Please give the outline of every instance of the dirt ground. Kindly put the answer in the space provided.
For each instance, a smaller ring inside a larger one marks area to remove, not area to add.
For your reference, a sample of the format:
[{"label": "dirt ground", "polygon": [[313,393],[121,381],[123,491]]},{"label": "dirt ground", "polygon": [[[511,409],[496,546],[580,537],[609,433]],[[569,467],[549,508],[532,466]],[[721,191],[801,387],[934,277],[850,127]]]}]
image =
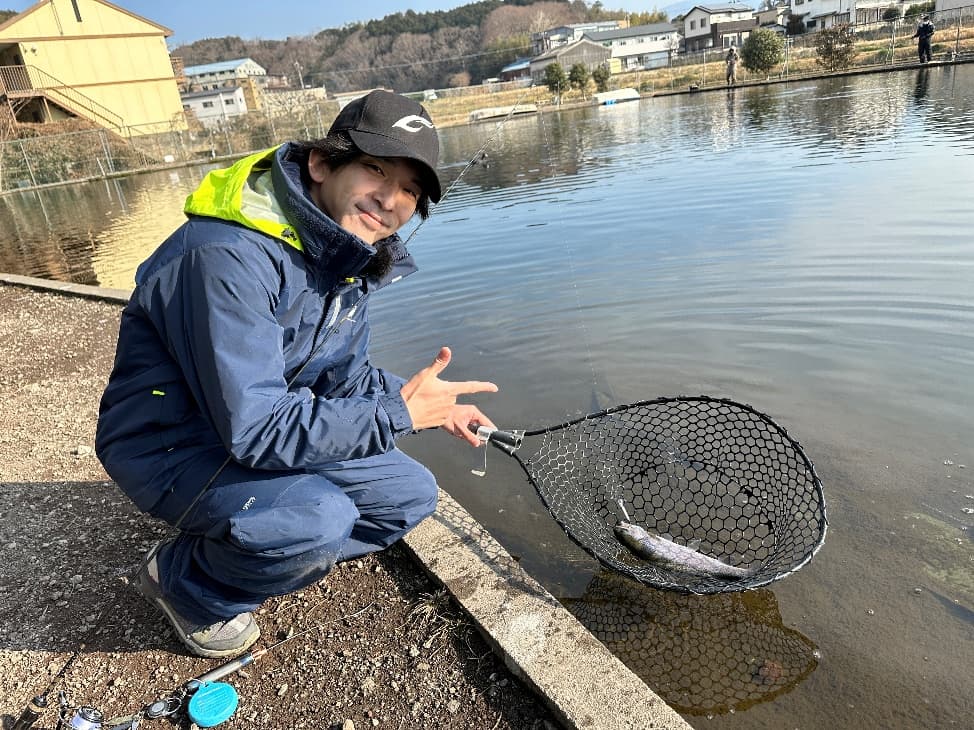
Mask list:
[{"label": "dirt ground", "polygon": [[[97,404],[112,363],[120,305],[0,284],[0,531],[0,714],[7,729],[33,696],[44,690],[76,651],[36,728],[52,728],[57,724],[58,689],[69,706],[93,705],[111,719],[131,715],[220,663],[187,655],[161,616],[125,585],[125,577],[168,527],[142,515],[111,484],[92,451]],[[301,592],[267,602],[256,615],[263,637],[256,648],[293,637],[228,679],[241,697],[236,713],[221,728],[554,728],[559,725],[537,696],[512,676],[453,602],[397,545],[380,554],[339,566],[327,579]],[[142,722],[142,728],[188,726],[188,721],[173,717]]]}]

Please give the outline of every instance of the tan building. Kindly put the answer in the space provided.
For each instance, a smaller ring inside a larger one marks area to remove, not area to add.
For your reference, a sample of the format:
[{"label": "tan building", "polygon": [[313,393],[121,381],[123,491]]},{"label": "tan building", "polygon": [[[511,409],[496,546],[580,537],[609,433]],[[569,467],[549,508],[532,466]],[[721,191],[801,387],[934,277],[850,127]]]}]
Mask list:
[{"label": "tan building", "polygon": [[185,127],[179,93],[165,39],[172,34],[171,30],[103,0],[42,0],[0,26],[0,99],[18,122],[48,122],[71,117],[81,117],[126,136],[154,133]]}]

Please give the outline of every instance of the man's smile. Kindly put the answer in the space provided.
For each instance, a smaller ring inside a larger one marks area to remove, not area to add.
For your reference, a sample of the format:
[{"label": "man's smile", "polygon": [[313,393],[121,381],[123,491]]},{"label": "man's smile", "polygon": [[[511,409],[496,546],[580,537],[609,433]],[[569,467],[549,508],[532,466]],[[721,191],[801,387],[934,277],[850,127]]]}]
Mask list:
[{"label": "man's smile", "polygon": [[385,222],[383,220],[378,214],[358,207],[359,212],[359,216],[366,226],[373,230],[378,230],[386,226]]}]

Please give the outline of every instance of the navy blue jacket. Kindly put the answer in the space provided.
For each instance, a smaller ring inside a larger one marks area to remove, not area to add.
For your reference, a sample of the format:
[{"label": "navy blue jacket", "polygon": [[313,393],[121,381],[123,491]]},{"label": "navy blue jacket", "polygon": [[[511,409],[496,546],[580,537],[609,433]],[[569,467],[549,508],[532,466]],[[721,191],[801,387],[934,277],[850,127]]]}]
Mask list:
[{"label": "navy blue jacket", "polygon": [[187,220],[138,268],[134,293],[123,312],[114,367],[100,407],[95,449],[107,471],[142,510],[149,510],[183,479],[203,485],[211,475],[192,474],[194,457],[219,448],[239,463],[259,470],[300,470],[388,451],[413,425],[399,392],[404,380],[369,363],[368,296],[374,290],[416,270],[398,235],[376,244],[391,247],[396,264],[382,281],[359,276],[375,250],[333,222],[313,204],[302,181],[305,158],[292,144],[249,156],[228,169],[211,172],[186,202]]}]

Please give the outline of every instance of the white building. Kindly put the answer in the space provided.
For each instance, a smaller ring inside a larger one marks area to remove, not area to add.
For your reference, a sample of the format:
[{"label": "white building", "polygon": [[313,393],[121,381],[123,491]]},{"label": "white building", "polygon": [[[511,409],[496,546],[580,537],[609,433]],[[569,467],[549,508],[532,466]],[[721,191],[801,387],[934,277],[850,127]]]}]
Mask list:
[{"label": "white building", "polygon": [[667,65],[671,55],[679,49],[679,34],[677,29],[668,22],[600,32],[585,33],[585,38],[611,49],[611,59],[618,59],[622,71],[655,68]]},{"label": "white building", "polygon": [[216,89],[222,86],[233,85],[236,80],[248,77],[263,77],[259,80],[266,79],[266,70],[250,58],[245,58],[187,67],[184,70],[184,75],[190,88],[204,90]]},{"label": "white building", "polygon": [[[946,11],[959,11],[949,14],[954,17],[960,16],[971,17],[974,13],[974,0],[936,0],[935,8],[935,12],[939,14]],[[965,10],[960,10],[962,8]]]},{"label": "white building", "polygon": [[790,11],[788,0],[778,0],[773,7],[754,11],[754,16],[757,20],[757,25],[761,27],[770,26],[779,26],[784,27],[787,22],[787,17]]},{"label": "white building", "polygon": [[205,126],[209,127],[218,125],[229,118],[248,112],[243,87],[224,87],[220,88],[181,94],[184,110],[193,112],[198,120]]},{"label": "white building", "polygon": [[749,6],[743,4],[734,3],[723,5],[695,5],[683,18],[683,32],[685,40],[685,51],[690,52],[699,51],[712,47],[714,43],[710,27],[715,23],[724,23],[752,19],[755,11]]},{"label": "white building", "polygon": [[[850,23],[861,24],[883,22],[883,16],[893,8],[897,9],[901,18],[908,6],[902,2],[886,0],[855,0],[849,11]],[[829,26],[820,24],[817,29]]]},{"label": "white building", "polygon": [[802,18],[806,30],[817,31],[840,24],[849,24],[856,16],[856,0],[790,0],[790,14]]}]

